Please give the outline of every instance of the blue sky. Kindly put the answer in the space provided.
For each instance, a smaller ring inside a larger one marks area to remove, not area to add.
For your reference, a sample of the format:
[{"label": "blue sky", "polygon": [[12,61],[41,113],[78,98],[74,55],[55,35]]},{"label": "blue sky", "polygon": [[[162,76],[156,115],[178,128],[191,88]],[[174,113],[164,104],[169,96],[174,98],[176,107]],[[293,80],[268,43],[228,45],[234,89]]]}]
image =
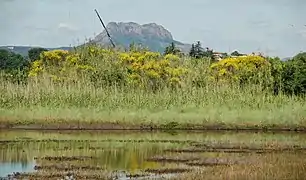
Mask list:
[{"label": "blue sky", "polygon": [[301,51],[306,51],[306,0],[300,0],[190,0],[188,1],[182,0],[89,0],[0,0],[0,45],[37,45],[47,47],[51,47],[76,45],[84,42],[85,38],[89,38],[94,36],[101,32],[102,28],[94,12],[96,7],[106,24],[111,21],[122,22],[136,22],[140,24],[154,22],[162,25],[171,32],[175,39],[187,43],[192,43],[198,40],[202,42],[203,46],[212,48],[216,51],[222,51],[229,52],[234,50],[238,50],[245,53],[249,53],[253,51],[260,51],[270,55],[284,57],[291,56]]}]

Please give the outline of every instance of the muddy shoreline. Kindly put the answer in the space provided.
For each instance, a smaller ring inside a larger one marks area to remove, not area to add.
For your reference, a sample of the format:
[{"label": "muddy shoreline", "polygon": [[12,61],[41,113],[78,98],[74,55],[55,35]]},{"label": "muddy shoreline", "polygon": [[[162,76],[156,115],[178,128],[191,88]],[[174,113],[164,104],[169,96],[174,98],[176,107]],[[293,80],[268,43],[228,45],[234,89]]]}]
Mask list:
[{"label": "muddy shoreline", "polygon": [[0,130],[129,130],[142,131],[165,130],[169,130],[192,131],[194,130],[199,131],[245,131],[268,132],[306,132],[306,126],[292,126],[272,125],[268,126],[250,125],[225,125],[221,124],[211,125],[185,124],[181,125],[180,124],[172,125],[171,123],[167,124],[160,125],[144,124],[140,124],[136,125],[123,123],[111,123],[99,122],[93,123],[75,122],[41,123],[24,124],[20,123],[4,122],[0,122]]},{"label": "muddy shoreline", "polygon": [[[267,177],[266,173],[271,173],[266,167],[274,167],[281,166],[281,168],[274,168],[272,176],[278,175],[278,178],[267,178],[270,179],[288,179],[286,175],[289,173],[305,172],[305,159],[306,146],[304,142],[296,138],[302,138],[303,134],[299,134],[295,132],[294,136],[285,141],[277,133],[273,133],[273,137],[267,136],[262,137],[259,144],[256,136],[262,136],[261,133],[255,133],[238,142],[227,141],[226,139],[214,140],[207,137],[203,139],[198,136],[181,139],[172,138],[163,140],[161,136],[155,137],[158,139],[148,139],[144,137],[134,139],[121,136],[117,139],[105,137],[98,139],[95,137],[86,135],[87,139],[72,138],[74,139],[63,139],[52,136],[46,135],[40,139],[38,138],[40,133],[28,133],[22,133],[16,138],[11,138],[11,132],[0,141],[2,158],[4,162],[11,162],[11,159],[18,156],[18,162],[29,162],[32,169],[28,171],[18,170],[12,170],[12,172],[19,172],[8,176],[17,179],[61,179],[71,177],[78,179],[117,179],[120,177],[128,179],[185,179],[180,177],[197,176],[202,176],[206,178],[212,179],[216,173],[236,173],[238,178],[239,173],[246,174],[256,173],[256,171],[267,170],[262,173],[262,177]],[[279,175],[284,169],[288,169],[288,173]],[[234,132],[235,136],[234,139],[241,137]],[[107,134],[100,134],[97,136],[103,136]]]}]

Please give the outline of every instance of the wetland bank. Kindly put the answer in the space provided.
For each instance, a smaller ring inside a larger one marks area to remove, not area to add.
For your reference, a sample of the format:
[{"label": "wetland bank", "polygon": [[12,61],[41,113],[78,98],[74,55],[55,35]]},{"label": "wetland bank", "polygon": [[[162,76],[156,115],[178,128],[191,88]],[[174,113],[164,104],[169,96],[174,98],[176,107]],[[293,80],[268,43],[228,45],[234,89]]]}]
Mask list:
[{"label": "wetland bank", "polygon": [[[33,60],[25,70],[12,73],[8,71],[2,71],[0,84],[1,176],[18,171],[14,176],[18,179],[59,179],[69,175],[77,179],[122,179],[127,178],[146,179],[150,178],[187,179],[274,179],[300,179],[305,177],[305,136],[306,122],[305,83],[302,76],[305,53],[298,54],[292,61],[283,62],[276,58],[251,55],[235,57],[230,56],[220,61],[215,61],[208,57],[197,58],[181,55],[156,53],[143,49],[132,49],[125,51],[104,48],[89,45],[69,51],[57,50],[42,52],[37,60]],[[159,132],[162,130],[173,131],[172,133]],[[243,130],[254,130],[254,132],[240,132]],[[266,133],[254,133],[260,130]],[[218,133],[209,130],[220,130]],[[295,131],[285,133],[280,131]]]},{"label": "wetland bank", "polygon": [[[162,27],[152,31],[145,28],[149,36],[144,38],[153,46],[170,43],[163,53],[153,52],[134,43],[122,50],[117,43],[115,49],[88,43],[66,50],[49,50],[41,48],[34,48],[28,51],[28,58],[14,53],[17,47],[0,50],[0,177],[8,176],[12,179],[62,179],[72,177],[76,179],[211,179],[232,179],[236,180],[255,179],[287,179],[297,180],[306,178],[306,105],[305,101],[306,87],[306,52],[302,52],[284,61],[277,57],[269,57],[261,53],[243,54],[237,51],[220,54],[208,48],[204,49],[199,41],[194,44],[188,53],[182,53],[175,43],[171,43],[172,35]],[[223,26],[225,33],[231,32],[232,37],[226,38],[221,26],[210,25],[200,14],[206,12],[208,17],[216,13],[211,11],[213,7],[209,1],[202,3],[207,9],[197,14],[191,13],[180,14],[185,17],[190,14],[192,19],[200,18],[194,30],[187,25],[188,33],[199,28],[204,37],[211,27],[218,35],[205,38],[204,46],[216,45],[226,47],[226,43],[241,44],[243,50],[256,41],[261,47],[264,42],[269,44],[276,40],[277,45],[268,49],[278,51],[282,34],[280,29],[285,28],[286,51],[291,51],[294,44],[299,44],[304,30],[298,29],[300,21],[298,7],[305,7],[300,3],[262,4],[251,6],[237,11],[218,4],[215,8],[225,7],[232,12],[218,10],[217,14],[224,13],[228,16],[236,12],[241,13],[251,12],[253,21],[246,26],[253,31],[252,38],[243,40],[238,25],[231,29],[226,23],[212,20]],[[45,11],[49,14],[38,25],[49,24],[47,36],[52,35],[53,18],[50,14],[58,10],[60,28],[56,31],[58,36],[69,28],[68,24],[84,19],[73,15],[66,19],[64,13],[65,3],[61,3],[59,8],[52,8],[50,13],[27,3],[28,15],[40,12],[34,17],[42,17]],[[266,24],[254,19],[260,14],[272,7],[272,14],[278,9],[277,17],[294,8],[292,15],[287,14],[283,26],[277,26],[279,20],[273,21],[274,17],[267,18],[271,23]],[[123,30],[121,39],[129,40],[139,39],[139,29],[125,26],[132,23],[121,23]],[[136,15],[123,10],[130,10],[136,4],[127,2],[122,10],[115,11],[119,6],[110,8],[103,1],[101,7],[105,7],[116,14]],[[5,35],[10,42],[19,38],[17,34],[21,32],[29,38],[30,34],[9,23],[9,29],[16,33],[14,37]],[[271,39],[255,37],[260,31],[257,26],[264,25]],[[72,10],[77,9],[76,15],[87,11],[84,2],[80,12],[73,1]],[[145,7],[137,6],[137,14],[142,8],[142,19],[148,12],[147,3]],[[75,26],[75,30],[63,36],[73,35],[86,29]],[[236,24],[243,25],[238,20],[247,15],[234,17]],[[149,9],[154,11],[152,19],[156,19],[156,9],[152,5]],[[163,19],[171,18],[168,12],[173,9],[172,4]],[[288,29],[286,19],[294,23]],[[137,35],[127,36],[130,32],[136,30]],[[32,41],[48,42],[40,38],[36,38]],[[159,27],[156,23],[149,23],[146,27],[154,26]],[[28,29],[41,29],[27,24]],[[218,42],[218,37],[224,38],[225,42]],[[191,7],[192,3],[186,1],[186,7]],[[51,38],[54,44],[57,41],[55,36]],[[32,32],[32,35],[45,34]],[[166,7],[165,3],[157,9]],[[111,36],[118,34],[110,31]],[[20,6],[21,2],[13,1]],[[82,23],[84,27],[90,25]],[[244,4],[239,2],[239,7]]]},{"label": "wetland bank", "polygon": [[0,176],[6,176],[15,172],[15,179],[59,179],[69,175],[77,179],[162,179],[200,179],[204,178],[215,179],[243,179],[247,178],[256,179],[304,179],[306,170],[306,133],[262,133],[240,132],[191,132],[179,131],[170,133],[166,132],[114,131],[52,131],[6,130],[0,132],[0,167]]},{"label": "wetland bank", "polygon": [[152,130],[157,129],[230,130],[280,130],[305,131],[306,125],[305,85],[303,79],[305,53],[299,53],[289,61],[284,62],[276,57],[266,57],[254,55],[238,56],[229,56],[224,59],[217,61],[210,57],[195,58],[191,56],[178,54],[164,54],[149,51],[141,47],[133,46],[126,50],[103,48],[97,45],[86,45],[69,51],[61,50],[53,50],[40,52],[38,59],[33,60],[21,69],[0,71],[0,129],[14,128],[23,129],[125,129]]}]

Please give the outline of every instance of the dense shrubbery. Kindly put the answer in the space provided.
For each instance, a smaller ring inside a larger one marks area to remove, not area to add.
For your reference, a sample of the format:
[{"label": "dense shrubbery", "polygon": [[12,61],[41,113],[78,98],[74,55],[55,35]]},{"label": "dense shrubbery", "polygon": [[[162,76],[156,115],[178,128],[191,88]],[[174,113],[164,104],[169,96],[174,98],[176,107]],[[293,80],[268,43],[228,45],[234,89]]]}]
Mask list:
[{"label": "dense shrubbery", "polygon": [[81,61],[80,55],[76,53],[72,53],[64,50],[54,50],[52,51],[48,51],[41,53],[39,59],[32,62],[31,68],[29,72],[29,77],[36,77],[38,80],[48,78],[55,82],[62,82],[77,81],[82,75],[84,71],[87,73],[87,71],[92,72],[94,69],[94,67],[88,65],[84,65]]},{"label": "dense shrubbery", "polygon": [[270,64],[267,59],[264,58],[259,56],[238,56],[240,57],[228,58],[227,58],[211,65],[211,69],[213,74],[213,77],[217,79],[217,80],[230,81],[237,81],[243,84],[244,83],[246,82],[257,83],[263,82],[269,79],[270,75]]},{"label": "dense shrubbery", "polygon": [[229,57],[217,62],[211,62],[206,58],[202,59],[187,57],[170,53],[162,54],[141,49],[133,49],[124,52],[115,50],[103,49],[97,46],[92,45],[79,48],[72,51],[57,50],[49,51],[41,49],[31,51],[32,61],[26,61],[19,56],[5,51],[1,51],[0,56],[2,60],[1,69],[4,73],[2,79],[15,82],[34,80],[38,82],[41,80],[49,80],[60,83],[71,83],[75,82],[89,84],[99,87],[112,86],[124,86],[156,90],[162,88],[188,87],[188,88],[205,86],[208,84],[237,84],[241,87],[247,85],[254,84],[266,89],[275,94],[281,93],[300,95],[306,93],[306,53],[301,53],[297,55],[291,60],[283,62],[278,58],[267,58],[253,55],[247,56]]},{"label": "dense shrubbery", "polygon": [[148,87],[151,89],[156,89],[165,85],[179,85],[187,72],[187,68],[184,68],[182,59],[174,55],[170,54],[163,56],[159,53],[147,51],[133,51],[123,52],[101,49],[94,46],[86,47],[78,52],[70,52],[62,50],[57,50],[45,52],[42,53],[39,59],[33,62],[29,75],[31,77],[35,77],[39,80],[43,77],[51,77],[52,80],[60,81],[67,81],[71,80],[76,81],[81,79],[95,84],[93,85],[108,86],[115,84],[120,85],[127,85],[141,87]]}]

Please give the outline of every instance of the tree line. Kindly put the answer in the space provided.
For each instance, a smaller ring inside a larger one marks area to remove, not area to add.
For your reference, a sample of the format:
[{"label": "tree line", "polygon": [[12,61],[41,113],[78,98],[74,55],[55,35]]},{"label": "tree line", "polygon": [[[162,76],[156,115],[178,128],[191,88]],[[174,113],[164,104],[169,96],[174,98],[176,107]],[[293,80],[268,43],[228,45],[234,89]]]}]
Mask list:
[{"label": "tree line", "polygon": [[[188,53],[189,56],[196,59],[206,58],[210,58],[212,60],[216,60],[213,50],[207,47],[204,49],[200,41],[196,41],[198,42],[192,44],[190,49]],[[165,48],[164,55],[171,54],[177,55],[182,54],[181,50],[177,48],[175,44],[172,42],[170,45]],[[225,58],[231,56],[241,56],[246,55],[238,52],[238,51],[234,51],[229,55],[226,53],[222,53],[222,58]]]},{"label": "tree line", "polygon": [[43,48],[33,48],[28,51],[28,55],[29,56],[25,57],[21,55],[5,49],[0,49],[0,67],[1,75],[2,79],[9,80],[13,82],[20,83],[25,83],[28,76],[28,72],[31,65],[31,62],[37,60],[42,52],[47,51],[49,51],[47,49]]},{"label": "tree line", "polygon": [[[306,95],[306,51],[298,54],[292,58],[286,61],[282,61],[277,57],[265,57],[271,65],[271,72],[273,79],[274,94],[278,94],[280,92],[290,95]],[[49,50],[42,48],[33,48],[28,51],[28,56],[24,57],[16,53],[12,52],[8,50],[0,49],[0,66],[1,76],[2,80],[8,80],[14,83],[27,83],[28,73],[32,62],[38,59],[41,53]],[[193,59],[207,59],[214,60],[213,50],[208,48],[204,49],[199,41],[192,45],[188,55]],[[181,54],[181,51],[176,47],[174,43],[172,43],[167,47],[165,48],[164,55],[170,54],[179,55]],[[236,51],[235,51],[230,54],[232,56],[241,56],[244,55]],[[229,57],[230,55],[224,54],[225,57]]]}]

